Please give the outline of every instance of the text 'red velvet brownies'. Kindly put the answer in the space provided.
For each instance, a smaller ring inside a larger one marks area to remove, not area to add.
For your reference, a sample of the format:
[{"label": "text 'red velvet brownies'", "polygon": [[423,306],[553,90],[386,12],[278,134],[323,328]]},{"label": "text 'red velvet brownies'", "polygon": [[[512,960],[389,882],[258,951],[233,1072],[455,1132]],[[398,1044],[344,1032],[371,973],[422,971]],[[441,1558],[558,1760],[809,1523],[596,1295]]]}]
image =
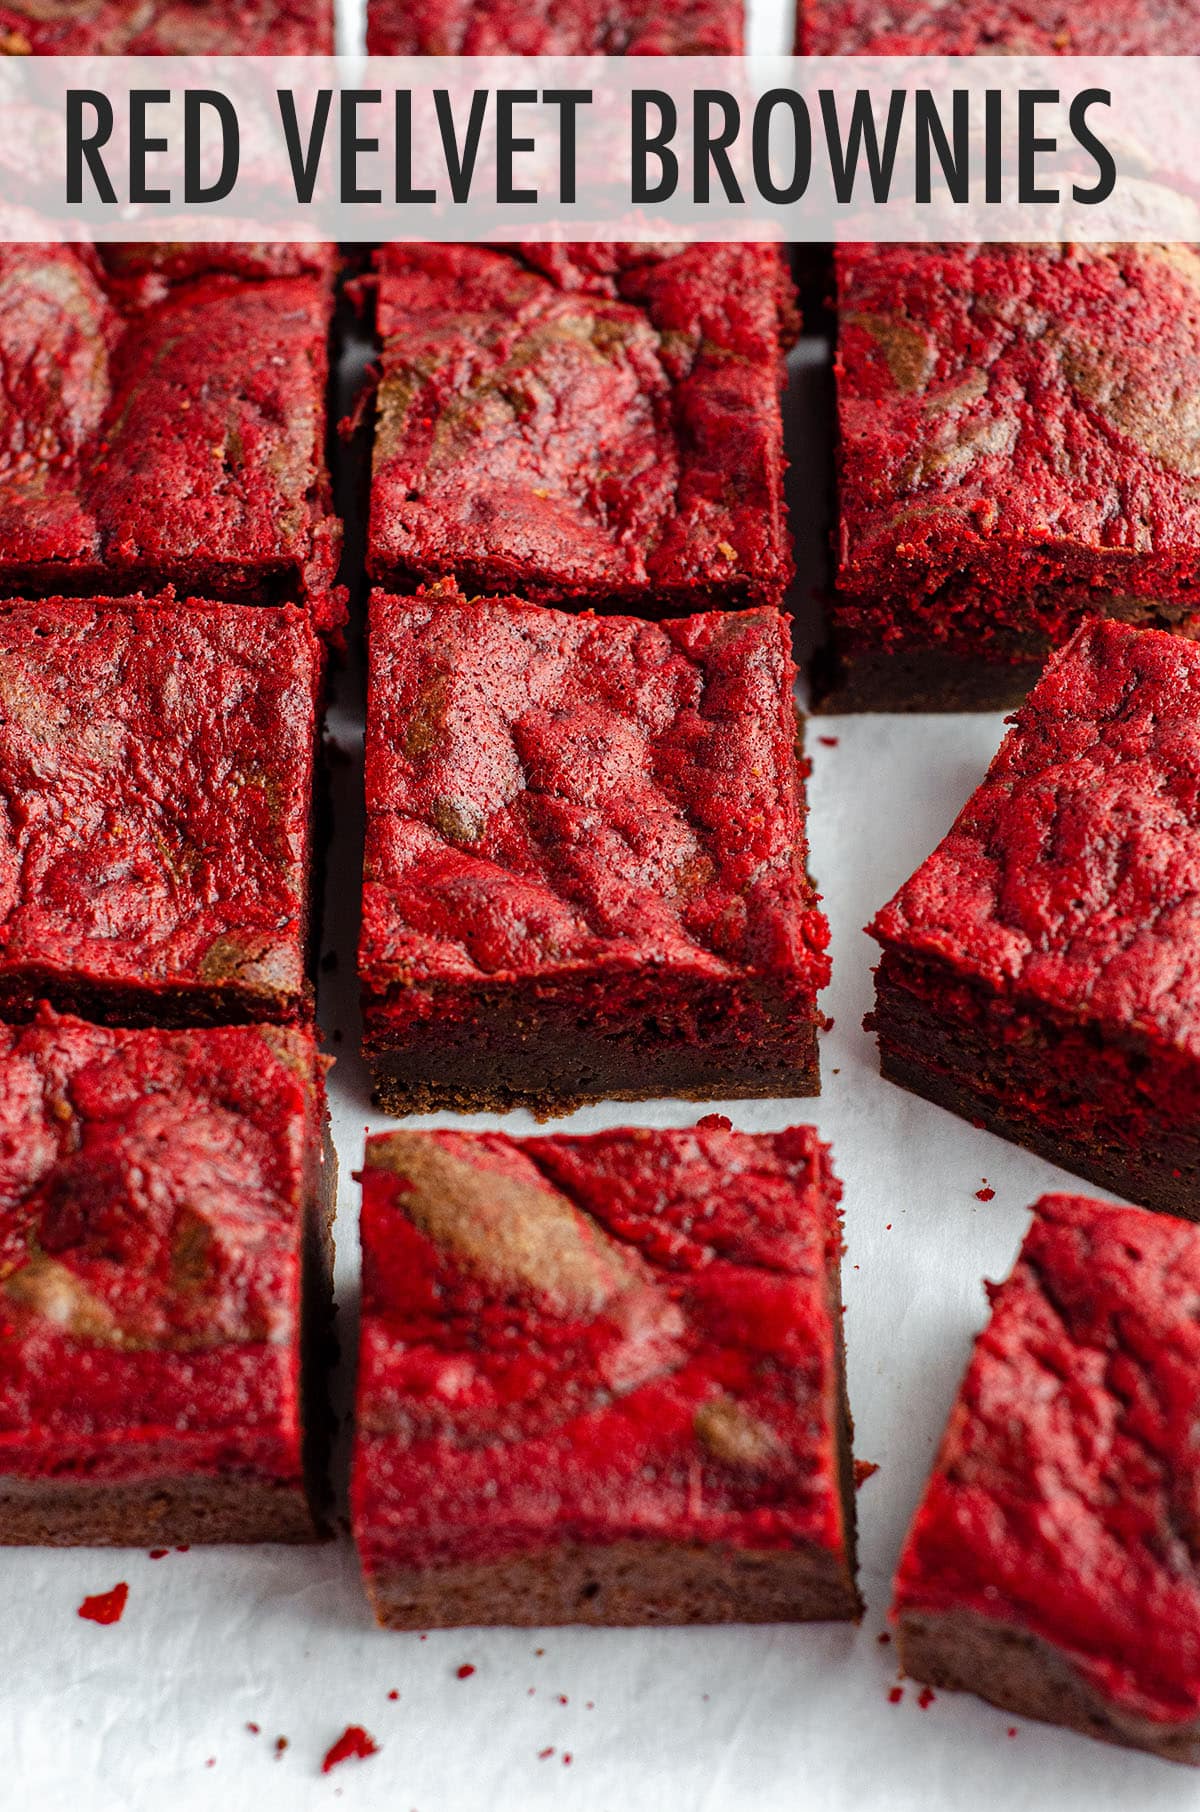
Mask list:
[{"label": "text 'red velvet brownies'", "polygon": [[548,1114],[594,1098],[805,1094],[818,1091],[816,992],[828,982],[827,929],[807,876],[803,773],[797,754],[789,625],[775,610],[710,614],[660,623],[563,613],[511,600],[465,601],[450,587],[410,599],[373,597],[366,756],[367,822],[361,955],[365,1047],[381,1102],[394,1112],[429,1107],[504,1108],[521,1103]]},{"label": "text 'red velvet brownies'", "polygon": [[309,1033],[290,1028],[116,1031],[45,1013],[28,1027],[0,1028],[0,1543],[120,1544],[312,1539],[320,1500],[319,1461],[329,1415],[309,1375],[329,1334],[333,1160],[325,1154],[323,1070]]},{"label": "text 'red velvet brownies'", "polygon": [[870,930],[883,947],[873,1017],[884,1074],[1090,1179],[1147,1205],[1193,1216],[1200,1212],[1200,692],[1200,648],[1182,638],[1105,621],[1085,626],[1051,664],[1023,707],[982,783],[943,842],[876,918]]},{"label": "text 'red velvet brownies'", "polygon": [[1011,1277],[992,1291],[992,1320],[979,1338],[900,1561],[895,1593],[902,1665],[909,1674],[936,1687],[973,1691],[1005,1708],[1179,1761],[1200,1762],[1200,1591],[1194,1531],[1198,1487],[1195,1431],[1200,1410],[1200,1235],[1182,1221],[1065,1194],[1042,1198]]},{"label": "text 'red velvet brownies'", "polygon": [[0,608],[0,1015],[26,1018],[40,999],[115,1024],[289,1020],[312,1012],[307,966],[312,845],[313,775],[321,653],[304,614],[295,610],[175,602],[50,599]]},{"label": "text 'red velvet brownies'", "polygon": [[382,345],[368,555],[372,578],[395,591],[419,579],[454,577],[471,590],[611,609],[624,603],[644,615],[668,614],[712,604],[778,603],[793,569],[784,513],[782,416],[783,338],[791,323],[790,285],[775,246],[696,246],[664,253],[663,248],[608,246],[522,247],[522,255],[472,246],[390,246],[378,255],[378,325]]},{"label": "text 'red velvet brownies'", "polygon": [[[111,268],[75,247],[0,246],[0,494],[0,589],[12,596],[61,592],[127,594],[171,584],[183,595],[308,604],[319,627],[340,620],[340,598],[332,591],[341,533],[331,511],[324,456],[327,342],[332,306],[327,253],[316,250],[310,273],[248,279],[204,267],[206,257],[183,259],[184,280],[168,280],[173,251],[158,270],[145,270],[135,248],[115,248]],[[282,267],[294,265],[293,248],[283,248]]]},{"label": "text 'red velvet brownies'", "polygon": [[703,1124],[691,1131],[630,1131],[515,1141],[501,1134],[400,1133],[370,1138],[363,1181],[364,1286],[351,1517],[379,1621],[403,1629],[446,1625],[762,1621],[856,1617],[850,1441],[841,1349],[839,1185],[811,1128],[754,1136]]}]

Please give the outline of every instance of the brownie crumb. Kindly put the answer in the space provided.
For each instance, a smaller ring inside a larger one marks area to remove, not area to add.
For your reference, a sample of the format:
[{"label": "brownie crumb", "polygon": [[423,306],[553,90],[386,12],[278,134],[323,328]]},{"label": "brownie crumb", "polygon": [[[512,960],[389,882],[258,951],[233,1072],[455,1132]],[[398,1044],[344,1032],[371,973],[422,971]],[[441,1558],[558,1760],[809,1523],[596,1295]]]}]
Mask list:
[{"label": "brownie crumb", "polygon": [[378,1752],[379,1745],[362,1726],[349,1725],[326,1753],[321,1765],[321,1771],[324,1775],[348,1759],[364,1759]]},{"label": "brownie crumb", "polygon": [[85,1597],[78,1609],[78,1617],[105,1625],[114,1624],[121,1619],[127,1602],[129,1589],[125,1582],[120,1582],[107,1592]]}]

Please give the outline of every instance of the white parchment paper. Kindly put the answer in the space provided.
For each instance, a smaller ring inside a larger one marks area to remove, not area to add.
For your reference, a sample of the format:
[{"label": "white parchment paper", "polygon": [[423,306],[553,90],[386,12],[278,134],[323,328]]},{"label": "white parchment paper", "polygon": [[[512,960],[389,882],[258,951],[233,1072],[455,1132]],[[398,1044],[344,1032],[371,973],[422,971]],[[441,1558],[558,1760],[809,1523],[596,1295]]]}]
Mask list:
[{"label": "white parchment paper", "polygon": [[[824,1092],[818,1101],[712,1104],[746,1130],[811,1120],[831,1142],[845,1187],[847,1340],[857,1453],[881,1468],[859,1491],[861,1578],[868,1609],[862,1626],[606,1631],[387,1633],[373,1627],[346,1535],[320,1548],[196,1549],[151,1560],[145,1551],[0,1550],[0,1597],[5,1635],[0,1683],[0,1807],[19,1812],[291,1812],[339,1806],[407,1812],[943,1812],[959,1808],[1151,1811],[1196,1806],[1200,1788],[1192,1772],[1011,1718],[970,1699],[939,1695],[923,1709],[911,1685],[894,1704],[895,1650],[880,1644],[893,1565],[974,1333],[986,1315],[981,1279],[1005,1274],[1039,1192],[1071,1183],[1062,1172],[883,1082],[861,1020],[870,1003],[873,948],[860,928],[946,829],[1000,740],[999,717],[816,718],[810,722],[812,862],[833,927],[835,980],[823,1003],[836,1022],[822,1045]],[[336,835],[329,866],[326,941],[339,963],[322,975],[322,1019],[336,1058],[331,1102],[341,1166],[337,1280],[343,1359],[335,1394],[349,1402],[358,1292],[357,1185],[365,1129],[380,1127],[359,1062],[353,961],[361,839],[361,672],[343,674],[332,718]],[[810,638],[828,476],[826,348],[810,340],[795,355],[789,405],[792,502],[802,567],[795,600],[801,642]],[[580,1130],[622,1123],[688,1125],[703,1108],[667,1101],[589,1109],[560,1124]],[[349,1722],[366,1726],[379,1753],[320,1774],[324,1752]],[[121,1581],[130,1587],[124,1618],[108,1628],[78,1618],[80,1600]],[[791,25],[771,2],[753,13],[758,48],[785,48]],[[533,1130],[525,1115],[471,1121]]]}]

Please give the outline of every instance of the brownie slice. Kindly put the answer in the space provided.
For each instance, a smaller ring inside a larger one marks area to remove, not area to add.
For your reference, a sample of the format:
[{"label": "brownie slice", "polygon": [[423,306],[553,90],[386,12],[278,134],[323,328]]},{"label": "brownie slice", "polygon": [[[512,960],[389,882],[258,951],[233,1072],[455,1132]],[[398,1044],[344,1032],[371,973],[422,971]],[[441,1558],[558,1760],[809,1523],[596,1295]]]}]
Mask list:
[{"label": "brownie slice", "polygon": [[257,602],[306,601],[322,627],[340,621],[340,599],[330,595],[341,534],[331,510],[324,458],[327,351],[333,297],[327,273],[246,280],[213,271],[172,283],[162,271],[119,279],[88,252],[68,247],[0,246],[0,447],[0,592],[27,596],[59,591],[125,593],[171,584],[188,594]]},{"label": "brownie slice", "polygon": [[[1189,401],[1200,381],[1200,256],[1185,246],[842,246],[833,249],[839,322],[836,360],[839,496],[836,581],[813,683],[820,708],[832,710],[1001,709],[1020,702],[1047,658],[1086,619],[1103,615],[1195,635],[1200,574],[1200,439]],[[1128,0],[1090,9],[1073,0],[988,0],[968,8],[950,0],[801,0],[798,48],[824,55],[1137,54],[1200,52],[1200,26],[1192,0]]]},{"label": "brownie slice", "polygon": [[893,1609],[905,1672],[938,1688],[970,1690],[1006,1709],[1181,1762],[1200,1763],[1200,1596],[1195,1519],[1200,1490],[1195,1432],[1200,1416],[1200,1235],[1180,1221],[1073,1196],[1042,1197],[1011,1277],[991,1289],[992,1319],[977,1343],[899,1564]]},{"label": "brownie slice", "polygon": [[1200,578],[1200,441],[1189,402],[1200,382],[1200,257],[1192,247],[889,247],[838,247],[840,498],[838,593],[831,613],[836,706],[868,708],[993,708],[1018,701],[1047,656],[1086,618],[1102,615],[1197,634]]},{"label": "brownie slice", "polygon": [[379,1101],[390,1111],[528,1107],[548,1115],[600,1097],[806,1095],[819,1090],[816,992],[829,982],[828,928],[806,875],[805,801],[797,738],[788,619],[771,609],[657,622],[556,612],[510,599],[466,602],[448,586],[411,599],[372,596],[366,766],[367,820],[361,956],[365,1052],[373,1065]]},{"label": "brownie slice", "polygon": [[699,246],[682,249],[575,246],[522,248],[522,255],[481,246],[389,246],[378,254],[378,323],[382,347],[368,561],[373,579],[395,590],[418,580],[452,575],[471,590],[608,608],[625,603],[648,615],[717,604],[778,603],[793,571],[783,501],[783,337],[792,327],[790,291],[777,247]]},{"label": "brownie slice", "polygon": [[744,0],[670,0],[666,5],[648,0],[620,0],[602,9],[583,0],[537,0],[532,4],[517,4],[512,0],[367,0],[367,49],[373,55],[678,55],[741,56],[744,52]]},{"label": "brownie slice", "polygon": [[330,1430],[317,1367],[330,1335],[334,1159],[325,1142],[323,1067],[308,1031],[257,1027],[178,1031],[110,1029],[43,1012],[34,1025],[0,1028],[0,1543],[145,1545],[206,1541],[294,1541],[314,1538],[323,1497],[322,1450]]},{"label": "brownie slice", "polygon": [[967,8],[958,0],[798,0],[797,54],[899,56],[996,54],[1104,56],[1192,54],[1197,40],[1197,15],[1193,0],[1105,0],[1104,6],[1087,6],[1080,0],[976,0]]},{"label": "brownie slice", "polygon": [[851,1434],[842,1356],[839,1185],[811,1127],[755,1136],[735,1132],[715,1119],[687,1132],[631,1130],[515,1141],[500,1133],[397,1133],[369,1138],[363,1179],[363,1296],[352,1502],[353,1529],[378,1620],[395,1629],[478,1625],[635,1624],[856,1618]]},{"label": "brownie slice", "polygon": [[982,783],[943,842],[876,918],[870,930],[883,947],[873,1018],[884,1075],[1084,1176],[1150,1207],[1200,1217],[1200,909],[1200,647],[1181,638],[1102,621],[1086,625],[1054,659],[1022,708]]},{"label": "brownie slice", "polygon": [[71,55],[154,55],[197,56],[224,55],[297,56],[334,53],[333,7],[330,0],[175,0],[41,0],[0,4],[0,54]]},{"label": "brownie slice", "polygon": [[140,600],[48,600],[0,605],[0,1016],[27,1018],[39,999],[116,1024],[294,1019],[312,1010],[306,970],[314,755],[322,655],[300,611]]}]

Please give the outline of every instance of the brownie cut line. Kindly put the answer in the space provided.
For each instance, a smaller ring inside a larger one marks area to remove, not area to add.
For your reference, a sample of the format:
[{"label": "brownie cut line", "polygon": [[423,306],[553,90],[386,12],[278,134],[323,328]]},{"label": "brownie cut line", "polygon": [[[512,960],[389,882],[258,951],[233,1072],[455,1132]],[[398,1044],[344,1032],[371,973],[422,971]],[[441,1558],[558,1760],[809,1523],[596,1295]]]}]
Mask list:
[{"label": "brownie cut line", "polygon": [[788,621],[772,609],[654,622],[558,612],[510,599],[466,601],[450,586],[412,598],[372,597],[366,764],[367,819],[360,969],[366,1051],[381,1104],[391,1112],[529,1108],[544,1116],[599,1098],[786,1096],[819,1092],[816,992],[829,981],[828,928],[810,884]]},{"label": "brownie cut line", "polygon": [[856,1618],[851,1432],[842,1359],[839,1186],[812,1128],[753,1136],[703,1124],[690,1131],[627,1130],[516,1141],[498,1133],[393,1133],[369,1138],[362,1182],[363,1298],[352,1500],[353,1531],[378,1621],[395,1629],[471,1625],[639,1624]]},{"label": "brownie cut line", "polygon": [[[0,483],[0,590],[10,596],[131,594],[174,586],[180,594],[261,603],[306,603],[319,627],[336,627],[343,611],[334,584],[340,541],[325,465],[327,344],[333,308],[328,252],[314,247],[307,274],[244,276],[206,266],[228,248],[202,248],[196,257],[169,248],[147,268],[139,247],[115,248],[107,264],[87,250],[63,246],[0,246]],[[304,270],[294,248],[282,247],[267,266]],[[251,264],[262,248],[246,247]]]},{"label": "brownie cut line", "polygon": [[1084,626],[1052,662],[1018,714],[984,780],[942,842],[869,927],[883,949],[872,1017],[884,1075],[1075,1172],[1148,1207],[1200,1218],[1200,647],[1166,633],[1099,620]]},{"label": "brownie cut line", "polygon": [[991,1289],[992,1319],[979,1337],[899,1563],[892,1616],[898,1624],[900,1662],[907,1674],[936,1688],[971,1691],[1008,1710],[1180,1762],[1200,1763],[1200,1592],[1194,1511],[1200,1489],[1195,1431],[1200,1413],[1200,1232],[1181,1220],[1067,1195],[1042,1197],[1010,1278]]},{"label": "brownie cut line", "polygon": [[128,601],[49,599],[0,605],[0,1017],[27,1019],[40,1001],[119,1025],[293,1020],[311,1015],[311,988],[307,978],[315,742],[322,653],[304,614],[297,610],[137,599]]},{"label": "brownie cut line", "polygon": [[398,592],[420,581],[452,576],[471,591],[659,615],[716,605],[779,603],[793,570],[784,510],[782,402],[784,336],[793,324],[791,287],[778,248],[763,246],[522,246],[520,254],[475,246],[390,246],[378,253],[378,329],[382,343],[367,564],[374,582]]},{"label": "brownie cut line", "polygon": [[128,1544],[312,1540],[324,1513],[329,1414],[320,1383],[330,1337],[334,1155],[326,1140],[323,1068],[309,1031],[250,1027],[173,1031],[112,1029],[44,1012],[32,1024],[0,1030],[0,1544]]}]

